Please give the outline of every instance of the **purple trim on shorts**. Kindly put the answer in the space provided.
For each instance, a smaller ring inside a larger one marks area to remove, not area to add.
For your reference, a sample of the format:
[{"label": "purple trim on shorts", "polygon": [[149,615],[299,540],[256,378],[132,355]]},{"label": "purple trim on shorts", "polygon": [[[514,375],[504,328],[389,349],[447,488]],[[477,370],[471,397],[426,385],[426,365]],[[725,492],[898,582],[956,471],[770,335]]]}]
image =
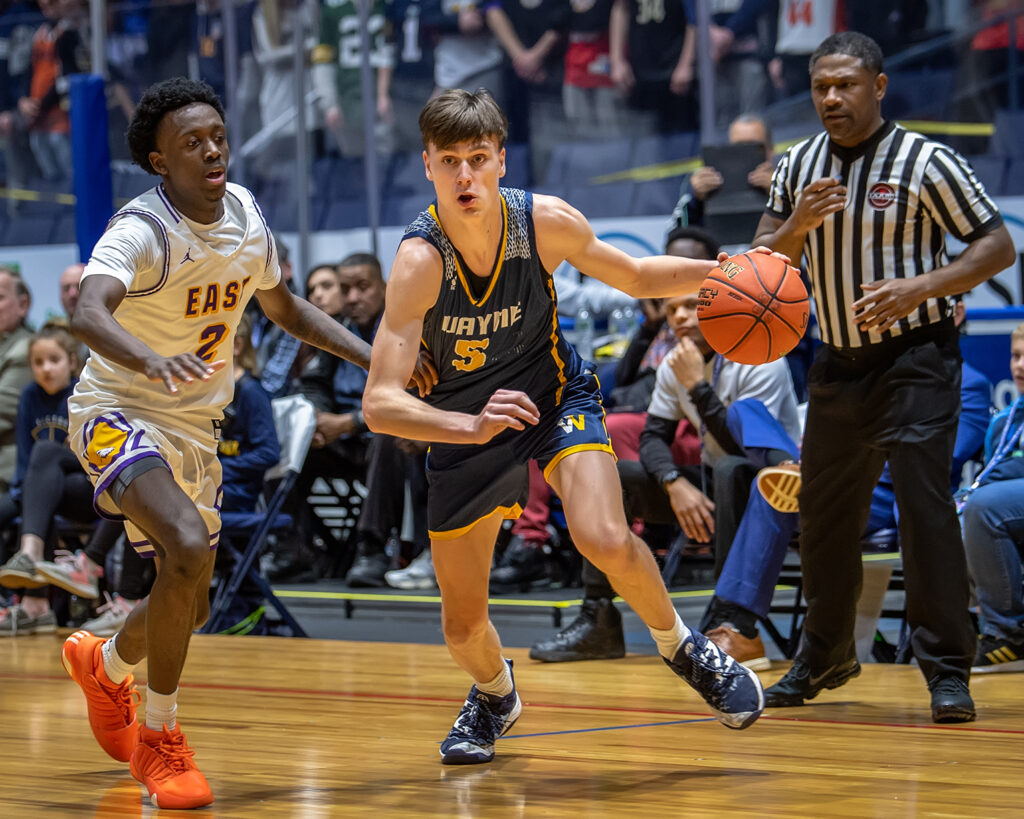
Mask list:
[{"label": "purple trim on shorts", "polygon": [[[152,549],[146,550],[141,550],[139,548],[152,545],[148,539],[138,541],[130,541],[130,545],[136,550],[140,557],[147,558],[152,558],[156,556],[156,552]],[[220,529],[219,531],[210,535],[210,551],[215,551],[218,547],[219,543]]]},{"label": "purple trim on shorts", "polygon": [[[158,227],[163,243],[163,268],[160,280],[152,287],[146,290],[138,291],[129,291],[125,294],[128,298],[149,295],[158,291],[166,284],[169,275],[170,259],[169,241],[166,229],[163,223],[154,213],[141,209],[132,208],[119,211],[119,215],[135,214],[150,220]],[[159,195],[160,191],[159,185],[156,189]]]},{"label": "purple trim on shorts", "polygon": [[95,487],[93,505],[98,514],[106,519],[123,521],[127,519],[124,515],[113,516],[112,513],[104,512],[98,504],[99,497],[108,489],[110,485],[128,465],[147,457],[154,457],[159,458],[173,475],[171,467],[164,457],[155,451],[147,451],[130,457],[118,464],[116,468],[109,475],[104,475],[103,480]]}]

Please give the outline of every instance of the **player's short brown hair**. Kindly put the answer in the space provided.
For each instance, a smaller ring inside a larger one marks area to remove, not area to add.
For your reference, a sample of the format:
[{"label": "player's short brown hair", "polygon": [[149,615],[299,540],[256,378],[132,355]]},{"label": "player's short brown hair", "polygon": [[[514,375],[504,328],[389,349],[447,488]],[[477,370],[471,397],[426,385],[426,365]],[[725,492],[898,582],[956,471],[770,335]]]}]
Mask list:
[{"label": "player's short brown hair", "polygon": [[495,138],[499,148],[504,148],[508,132],[508,121],[504,113],[487,90],[481,87],[475,93],[459,89],[448,89],[429,101],[422,110],[419,117],[419,124],[424,148],[428,150],[431,144],[437,149],[445,149],[462,142],[474,142],[487,137]]}]

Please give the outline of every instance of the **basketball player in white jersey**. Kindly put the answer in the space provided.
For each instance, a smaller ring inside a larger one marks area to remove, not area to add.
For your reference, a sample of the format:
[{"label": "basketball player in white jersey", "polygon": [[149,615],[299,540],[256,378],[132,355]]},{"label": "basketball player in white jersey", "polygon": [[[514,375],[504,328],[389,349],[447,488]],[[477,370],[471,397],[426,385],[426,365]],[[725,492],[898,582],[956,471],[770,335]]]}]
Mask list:
[{"label": "basketball player in white jersey", "polygon": [[[208,593],[218,538],[221,472],[217,457],[217,434],[222,411],[233,395],[231,359],[235,329],[249,299],[255,296],[268,317],[297,338],[365,367],[369,365],[369,346],[312,305],[294,296],[282,281],[273,237],[250,191],[225,181],[229,155],[223,108],[209,85],[178,78],[156,84],[144,94],[127,133],[133,159],[145,170],[160,177],[160,183],[115,214],[85,269],[71,329],[93,351],[69,405],[71,444],[95,484],[95,507],[105,517],[123,520],[133,548],[157,559],[157,575],[151,594],[130,615],[123,629],[107,642],[81,630],[67,638],[61,655],[65,668],[86,694],[92,731],[106,752],[119,761],[130,761],[131,774],[146,786],[153,803],[162,808],[193,808],[212,803],[213,796],[176,721],[176,695],[191,633],[209,616]],[[148,658],[145,724],[137,721],[132,669]],[[416,378],[422,394],[429,391],[432,382],[421,367]]]}]

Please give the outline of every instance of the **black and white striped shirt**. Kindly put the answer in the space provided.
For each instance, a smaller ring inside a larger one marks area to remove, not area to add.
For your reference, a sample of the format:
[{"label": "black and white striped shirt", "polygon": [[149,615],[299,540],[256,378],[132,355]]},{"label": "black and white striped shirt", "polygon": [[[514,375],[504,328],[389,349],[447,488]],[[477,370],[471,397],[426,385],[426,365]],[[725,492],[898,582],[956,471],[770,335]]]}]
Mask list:
[{"label": "black and white striped shirt", "polygon": [[824,342],[838,348],[860,348],[945,319],[952,307],[944,298],[930,299],[883,334],[859,330],[850,305],[864,294],[860,283],[920,275],[947,264],[945,237],[947,232],[967,243],[1002,225],[1002,218],[964,158],[945,145],[887,122],[870,139],[851,149],[832,144],[826,132],[792,146],[780,160],[773,177],[766,212],[785,221],[793,212],[798,194],[812,181],[833,176],[848,188],[846,208],[826,217],[822,225],[808,234],[803,248]]}]

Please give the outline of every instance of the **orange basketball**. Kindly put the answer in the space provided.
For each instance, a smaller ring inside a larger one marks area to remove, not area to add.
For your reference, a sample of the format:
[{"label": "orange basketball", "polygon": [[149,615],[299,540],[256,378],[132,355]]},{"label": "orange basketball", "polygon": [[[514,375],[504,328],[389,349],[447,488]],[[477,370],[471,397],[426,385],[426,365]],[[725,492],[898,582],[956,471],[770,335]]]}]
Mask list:
[{"label": "orange basketball", "polygon": [[800,340],[807,326],[809,311],[808,295],[798,271],[777,257],[759,253],[746,253],[732,256],[711,272],[700,286],[697,311],[702,334],[712,349],[733,361],[745,364],[761,364],[776,360],[792,350]]}]

